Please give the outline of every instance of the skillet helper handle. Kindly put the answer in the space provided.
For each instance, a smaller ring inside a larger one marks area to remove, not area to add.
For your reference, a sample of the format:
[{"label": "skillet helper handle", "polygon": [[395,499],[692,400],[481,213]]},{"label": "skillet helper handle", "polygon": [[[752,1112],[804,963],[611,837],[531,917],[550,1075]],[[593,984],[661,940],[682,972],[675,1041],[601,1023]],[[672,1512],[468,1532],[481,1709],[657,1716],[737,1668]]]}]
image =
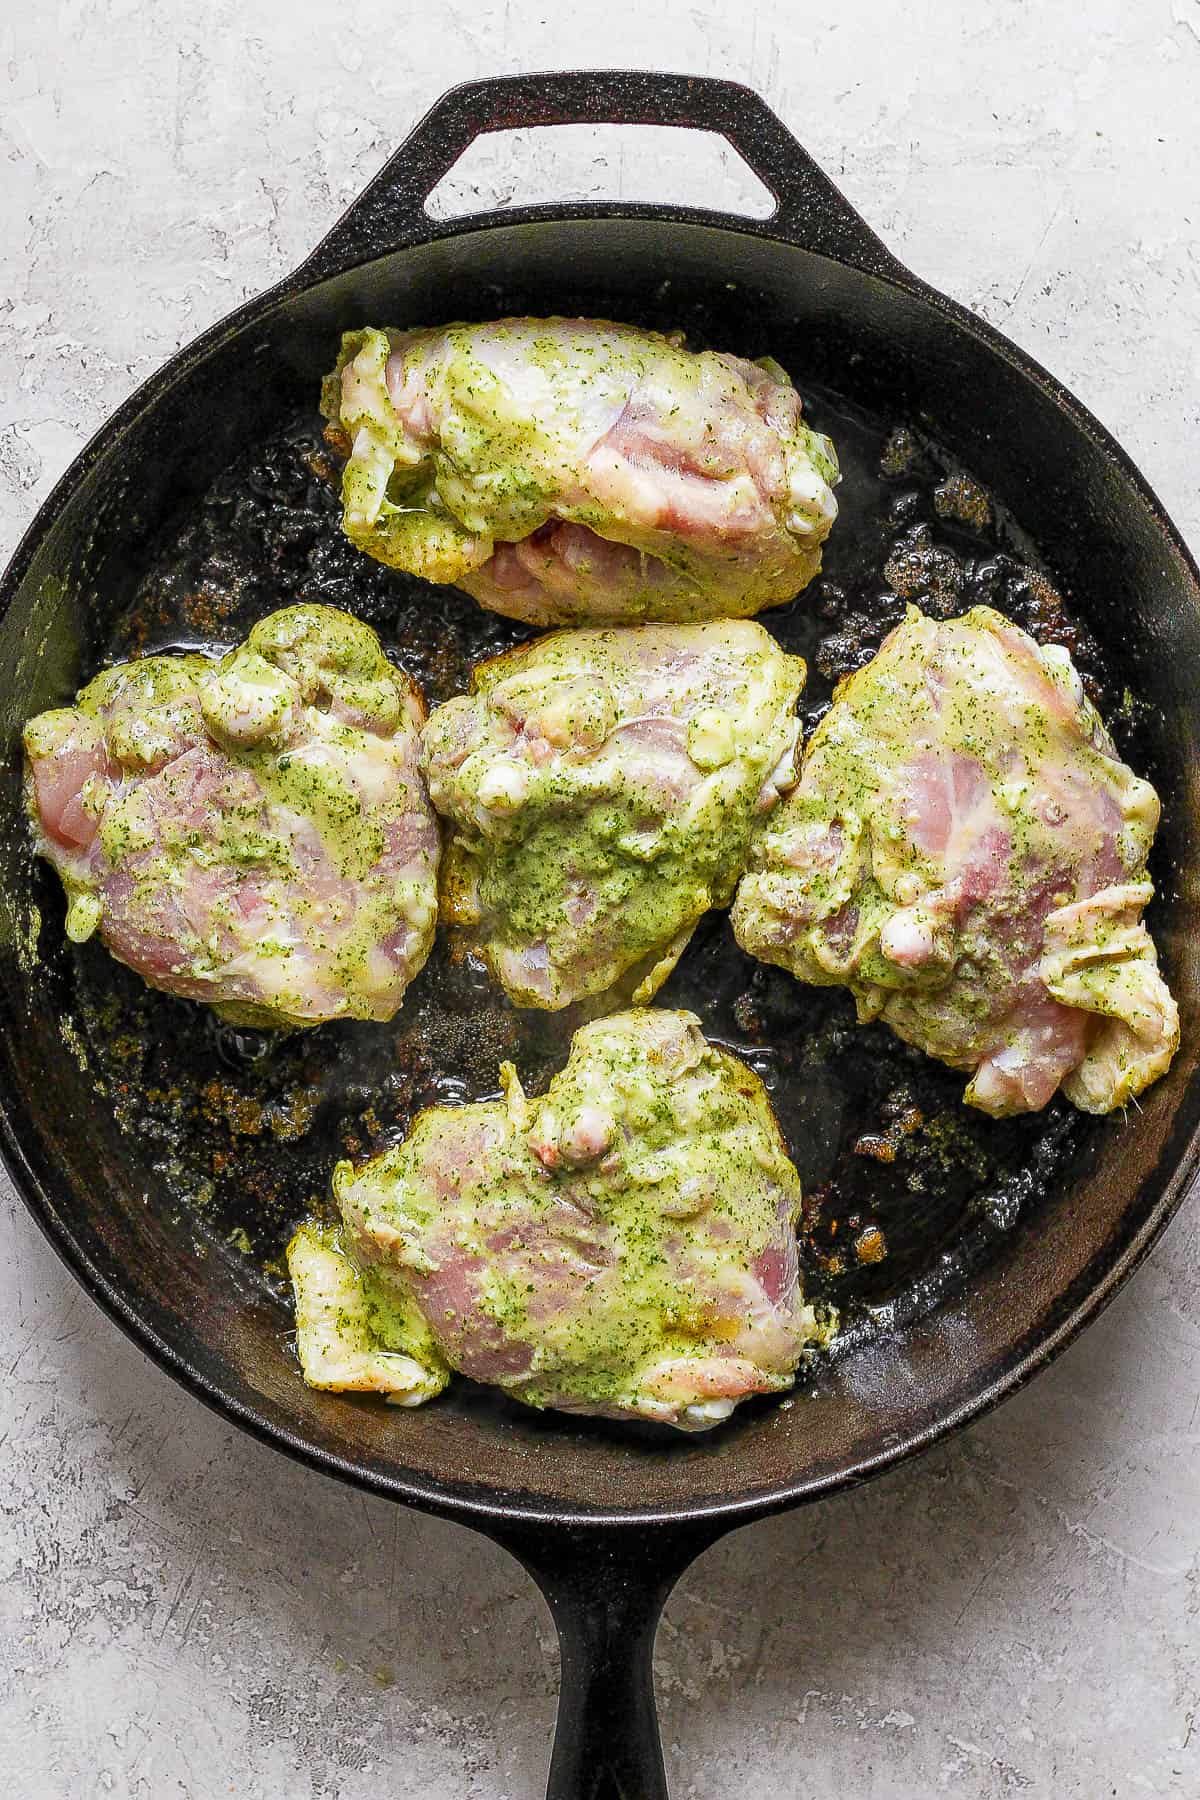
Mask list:
[{"label": "skillet helper handle", "polygon": [[[424,210],[430,193],[477,137],[491,132],[563,124],[646,124],[706,130],[722,135],[776,198],[777,210],[766,222],[744,221],[745,228],[786,240],[872,274],[903,274],[901,266],[757,92],[741,84],[712,77],[640,71],[597,70],[530,73],[468,82],[450,90],[439,99],[297,272],[306,278],[319,279],[448,232]],[[680,209],[662,208],[667,217]]]},{"label": "skillet helper handle", "polygon": [[669,1594],[690,1561],[722,1534],[718,1528],[680,1534],[655,1525],[641,1531],[554,1533],[500,1538],[525,1566],[545,1596],[558,1630],[561,1660],[560,1694],[546,1800],[669,1800],[653,1686],[652,1657],[658,1622]]}]

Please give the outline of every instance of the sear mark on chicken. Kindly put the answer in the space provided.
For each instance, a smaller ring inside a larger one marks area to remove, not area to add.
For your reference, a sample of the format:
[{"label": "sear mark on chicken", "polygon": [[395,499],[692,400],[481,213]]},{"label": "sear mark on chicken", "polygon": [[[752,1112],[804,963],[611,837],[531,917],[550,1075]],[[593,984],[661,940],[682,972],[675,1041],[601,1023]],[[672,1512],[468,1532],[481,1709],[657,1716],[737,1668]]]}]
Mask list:
[{"label": "sear mark on chicken", "polygon": [[642,1009],[588,1024],[575,1035],[567,1064],[540,1100],[527,1098],[511,1063],[502,1067],[503,1100],[425,1111],[402,1144],[356,1170],[342,1162],[332,1180],[343,1227],[302,1226],[287,1254],[297,1300],[298,1350],[306,1380],[318,1387],[385,1392],[396,1403],[415,1405],[442,1386],[451,1368],[529,1404],[700,1430],[721,1422],[747,1396],[788,1388],[806,1351],[829,1341],[835,1318],[806,1304],[799,1282],[796,1231],[802,1193],[761,1082],[741,1061],[706,1042],[692,1013]]},{"label": "sear mark on chicken", "polygon": [[843,683],[805,751],[799,784],[763,832],[734,908],[734,931],[743,949],[812,983],[848,985],[863,1021],[880,1017],[904,1039],[972,1076],[964,1098],[995,1116],[1043,1108],[1058,1088],[1079,1107],[1098,1114],[1122,1106],[1165,1072],[1178,1043],[1178,1016],[1141,915],[1153,892],[1145,868],[1160,813],[1156,792],[1120,761],[1066,651],[1036,642],[989,608],[978,607],[957,620],[938,622],[911,608],[871,662]]},{"label": "sear mark on chicken", "polygon": [[463,947],[477,950],[516,1005],[556,1010],[582,999],[645,1002],[666,979],[705,911],[728,903],[746,864],[753,827],[795,779],[796,705],[806,670],[753,621],[555,633],[483,663],[472,673],[472,692],[435,710],[423,734],[422,760],[434,805],[454,826],[442,869],[442,914]]},{"label": "sear mark on chicken", "polygon": [[354,544],[391,567],[464,589],[489,609],[537,626],[746,617],[794,597],[820,569],[820,546],[836,515],[837,459],[831,443],[802,422],[800,397],[779,365],[713,352],[690,353],[679,339],[604,321],[519,319],[400,332],[369,329],[346,334],[336,369],[325,383],[321,404],[334,440],[350,452],[343,481],[344,529]]},{"label": "sear mark on chicken", "polygon": [[108,950],[152,985],[184,998],[207,1001],[232,1024],[303,1027],[336,1018],[390,1020],[429,952],[435,932],[439,833],[418,768],[418,732],[426,713],[418,688],[386,659],[373,630],[334,608],[306,604],[275,612],[218,662],[193,654],[150,656],[108,669],[81,691],[74,706],[41,714],[25,727],[29,806],[38,851],[57,869],[68,895],[68,936],[81,943],[98,930]]}]

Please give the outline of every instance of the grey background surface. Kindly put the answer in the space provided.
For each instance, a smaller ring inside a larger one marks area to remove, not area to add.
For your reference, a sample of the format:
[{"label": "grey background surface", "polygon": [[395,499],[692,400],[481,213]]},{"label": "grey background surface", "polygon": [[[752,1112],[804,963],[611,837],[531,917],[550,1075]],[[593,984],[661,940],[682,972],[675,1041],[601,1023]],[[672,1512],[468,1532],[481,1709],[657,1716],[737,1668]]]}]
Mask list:
[{"label": "grey background surface", "polygon": [[[1080,0],[1075,4],[841,1],[827,12],[782,0],[715,6],[621,0],[446,0],[438,8],[252,0],[64,0],[0,16],[0,548],[6,554],[54,479],[110,410],[178,345],[299,260],[442,88],[468,76],[524,67],[628,64],[724,73],[757,85],[903,258],[1030,348],[1112,426],[1200,546],[1200,0]],[[0,1770],[20,1796],[365,1800],[378,1795],[525,1800],[540,1793],[557,1673],[549,1614],[514,1563],[472,1534],[350,1493],[239,1436],[156,1372],[74,1288],[5,1186],[0,1193]],[[926,1460],[850,1497],[738,1533],[696,1564],[669,1606],[656,1664],[668,1759],[678,1800],[776,1797],[1194,1796],[1200,1792],[1200,1289],[1194,1204],[1104,1319],[1030,1391]],[[589,195],[736,201],[751,188],[726,154],[578,132],[480,148],[444,201]]]}]

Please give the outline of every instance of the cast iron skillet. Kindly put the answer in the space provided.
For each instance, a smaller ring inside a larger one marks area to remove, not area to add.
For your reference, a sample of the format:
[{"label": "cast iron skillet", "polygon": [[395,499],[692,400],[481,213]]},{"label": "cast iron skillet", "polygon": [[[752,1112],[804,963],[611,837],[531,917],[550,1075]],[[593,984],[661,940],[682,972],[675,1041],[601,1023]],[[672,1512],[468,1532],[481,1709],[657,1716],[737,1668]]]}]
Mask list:
[{"label": "cast iron skillet", "polygon": [[[925,1447],[1015,1390],[1063,1348],[1141,1260],[1185,1194],[1197,1163],[1200,1105],[1196,907],[1200,849],[1200,579],[1151,490],[1102,427],[1046,373],[979,319],[929,289],[897,263],[755,94],[727,82],[648,73],[530,75],[468,85],[444,96],[300,270],[180,352],[108,421],[39,511],[0,587],[0,703],[7,756],[0,821],[0,1132],[8,1170],[41,1227],[89,1292],[158,1363],[225,1416],[315,1468],[487,1532],[520,1559],[548,1598],[562,1641],[562,1698],[550,1776],[552,1797],[666,1794],[651,1682],[651,1650],[660,1606],[687,1563],[729,1528],[866,1478]],[[545,314],[565,306],[621,318],[657,318],[665,282],[690,306],[727,320],[753,316],[755,338],[803,344],[801,379],[824,380],[862,408],[923,423],[1010,508],[1040,546],[1072,603],[1149,707],[1145,757],[1165,802],[1156,933],[1185,1024],[1175,1069],[1127,1120],[1097,1128],[1053,1193],[937,1306],[825,1367],[791,1407],[754,1406],[707,1440],[676,1442],[485,1406],[462,1384],[434,1406],[411,1414],[303,1388],[290,1353],[287,1314],[268,1288],[163,1197],[145,1145],[118,1128],[112,1086],[101,1092],[71,1024],[72,979],[55,910],[36,957],[34,904],[58,904],[29,860],[20,803],[19,728],[24,717],[72,693],[132,593],[146,545],[182,496],[203,491],[240,446],[310,397],[343,325],[485,316],[503,295]],[[479,132],[578,120],[708,128],[725,136],[779,200],[765,224],[692,209],[601,205],[541,206],[435,224],[422,202]]]}]

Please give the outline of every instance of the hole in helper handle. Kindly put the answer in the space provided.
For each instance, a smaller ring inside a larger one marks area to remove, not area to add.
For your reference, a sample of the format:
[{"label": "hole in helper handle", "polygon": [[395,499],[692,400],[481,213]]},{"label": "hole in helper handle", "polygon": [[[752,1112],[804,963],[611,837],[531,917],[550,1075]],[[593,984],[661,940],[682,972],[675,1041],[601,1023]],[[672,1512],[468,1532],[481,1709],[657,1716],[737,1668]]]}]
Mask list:
[{"label": "hole in helper handle", "polygon": [[767,222],[739,221],[745,228],[786,240],[870,273],[894,275],[905,271],[759,95],[743,85],[711,77],[619,70],[535,73],[494,78],[460,85],[441,97],[297,272],[306,279],[320,279],[446,232],[424,211],[426,198],[474,140],[483,133],[559,124],[651,124],[712,131],[724,137],[776,198],[777,210]]},{"label": "hole in helper handle", "polygon": [[653,1684],[652,1658],[659,1618],[671,1591],[688,1565],[723,1534],[720,1525],[702,1524],[543,1531],[488,1529],[523,1565],[546,1597],[558,1632],[561,1661],[559,1702],[546,1800],[669,1800]]}]

